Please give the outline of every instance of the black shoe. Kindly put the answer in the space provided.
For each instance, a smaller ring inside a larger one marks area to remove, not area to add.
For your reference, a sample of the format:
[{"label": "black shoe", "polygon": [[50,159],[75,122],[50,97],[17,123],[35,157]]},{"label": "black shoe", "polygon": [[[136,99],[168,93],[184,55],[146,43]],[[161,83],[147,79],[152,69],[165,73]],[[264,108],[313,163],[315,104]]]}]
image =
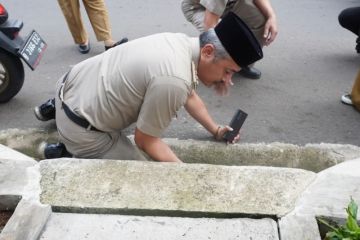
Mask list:
[{"label": "black shoe", "polygon": [[128,42],[128,38],[124,37],[126,38],[123,38],[119,41],[115,43],[111,46],[105,46],[105,51],[109,50],[111,48],[115,47],[124,43]]},{"label": "black shoe", "polygon": [[360,53],[360,37],[358,37],[356,41],[356,45],[357,43],[355,50],[356,48],[357,53]]},{"label": "black shoe", "polygon": [[87,54],[90,50],[91,46],[90,48],[90,42],[87,43],[89,44],[79,44],[78,47],[79,52],[83,54]]},{"label": "black shoe", "polygon": [[72,157],[72,156],[66,149],[65,145],[62,143],[51,144],[47,143],[43,143],[40,147],[39,150],[40,154],[43,154],[45,159],[49,159],[67,157]]},{"label": "black shoe", "polygon": [[246,78],[253,79],[259,79],[261,77],[261,73],[260,70],[256,69],[257,68],[247,66],[247,67],[242,68],[239,72],[240,75]]},{"label": "black shoe", "polygon": [[34,113],[37,119],[41,121],[47,121],[53,119],[55,119],[55,98],[51,99],[50,99],[41,105],[34,108]]}]

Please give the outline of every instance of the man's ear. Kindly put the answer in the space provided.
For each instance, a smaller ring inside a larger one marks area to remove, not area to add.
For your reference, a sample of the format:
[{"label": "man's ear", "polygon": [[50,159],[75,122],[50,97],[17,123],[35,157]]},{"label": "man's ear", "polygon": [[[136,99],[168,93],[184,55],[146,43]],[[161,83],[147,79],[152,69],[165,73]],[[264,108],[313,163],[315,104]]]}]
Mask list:
[{"label": "man's ear", "polygon": [[201,56],[207,59],[209,58],[211,59],[213,58],[215,53],[215,49],[213,45],[211,44],[206,44],[201,50]]}]

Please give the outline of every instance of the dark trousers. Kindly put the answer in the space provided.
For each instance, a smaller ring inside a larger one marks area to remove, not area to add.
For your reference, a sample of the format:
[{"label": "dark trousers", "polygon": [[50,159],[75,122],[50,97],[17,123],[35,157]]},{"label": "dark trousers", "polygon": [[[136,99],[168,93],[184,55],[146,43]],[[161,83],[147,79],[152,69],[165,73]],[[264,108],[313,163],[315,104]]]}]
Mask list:
[{"label": "dark trousers", "polygon": [[354,8],[349,8],[345,9],[340,13],[338,18],[339,20],[340,25],[345,28],[352,32],[358,36],[360,36],[360,7],[352,7]]}]

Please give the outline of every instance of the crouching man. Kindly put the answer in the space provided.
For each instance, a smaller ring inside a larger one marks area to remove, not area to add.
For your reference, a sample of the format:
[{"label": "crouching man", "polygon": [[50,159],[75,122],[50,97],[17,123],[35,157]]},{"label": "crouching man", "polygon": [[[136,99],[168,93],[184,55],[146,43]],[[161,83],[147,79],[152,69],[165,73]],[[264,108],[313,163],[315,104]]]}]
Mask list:
[{"label": "crouching man", "polygon": [[[207,87],[212,87],[220,94],[226,93],[228,87],[232,84],[231,80],[233,73],[239,71],[242,66],[246,66],[262,58],[262,52],[261,47],[247,26],[234,13],[229,13],[216,27],[201,34],[199,38],[192,38],[180,33],[161,33],[134,40],[114,48],[104,53],[86,60],[76,65],[58,81],[56,89],[55,106],[53,99],[35,108],[35,115],[41,120],[49,120],[55,117],[59,136],[62,144],[48,144],[45,149],[45,157],[64,157],[63,145],[72,156],[80,158],[121,159],[127,160],[138,159],[144,159],[138,148],[142,150],[156,161],[182,162],[161,139],[162,133],[168,126],[178,110],[184,106],[188,113],[217,139],[221,139],[225,132],[231,130],[229,126],[221,127],[210,117],[205,105],[195,91],[199,81]],[[132,145],[127,137],[122,135],[121,131],[136,121],[135,138],[136,147]],[[238,135],[235,140],[239,139]]]}]

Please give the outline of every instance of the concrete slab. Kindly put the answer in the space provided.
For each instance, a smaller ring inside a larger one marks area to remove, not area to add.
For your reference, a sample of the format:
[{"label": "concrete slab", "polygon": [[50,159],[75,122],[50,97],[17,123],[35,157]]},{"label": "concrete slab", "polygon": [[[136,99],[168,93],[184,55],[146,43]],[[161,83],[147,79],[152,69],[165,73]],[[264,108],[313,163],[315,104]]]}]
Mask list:
[{"label": "concrete slab", "polygon": [[296,215],[290,214],[280,219],[279,222],[280,239],[285,240],[321,240],[319,231],[317,223],[315,216],[311,215]]},{"label": "concrete slab", "polygon": [[141,215],[192,216],[197,215],[205,216],[232,215],[247,214],[283,216],[294,208],[296,199],[315,177],[315,173],[299,169],[294,169],[263,167],[218,166],[202,164],[169,164],[149,162],[73,159],[55,159],[40,161],[41,181],[41,202],[52,206],[56,211],[69,212],[115,213]]},{"label": "concrete slab", "polygon": [[47,220],[51,213],[51,209],[50,206],[43,205],[37,202],[30,201],[22,199],[19,203],[15,210],[15,211],[5,226],[0,235],[0,240],[37,240]]},{"label": "concrete slab", "polygon": [[53,213],[50,218],[42,234],[39,239],[42,240],[93,240],[104,239],[111,240],[124,239],[133,240],[137,239],[146,240],[206,240],[210,239],[215,240],[246,240],[250,239],[255,240],[278,240],[278,234],[277,225],[275,221],[271,219],[250,219],[246,218],[242,219],[235,218],[231,219],[195,218],[159,217],[148,217],[94,214],[79,214]]},{"label": "concrete slab", "polygon": [[294,212],[296,214],[305,214],[330,216],[343,218],[346,217],[345,209],[350,201],[351,196],[359,205],[360,203],[360,158],[349,161],[347,161],[332,167],[319,173],[316,179],[304,192],[297,202]]},{"label": "concrete slab", "polygon": [[[4,159],[0,158],[0,195],[20,195],[26,198],[38,198],[40,191],[39,183],[40,175],[38,169],[37,162],[31,159],[24,160]],[[13,158],[12,156],[9,157]]]}]

